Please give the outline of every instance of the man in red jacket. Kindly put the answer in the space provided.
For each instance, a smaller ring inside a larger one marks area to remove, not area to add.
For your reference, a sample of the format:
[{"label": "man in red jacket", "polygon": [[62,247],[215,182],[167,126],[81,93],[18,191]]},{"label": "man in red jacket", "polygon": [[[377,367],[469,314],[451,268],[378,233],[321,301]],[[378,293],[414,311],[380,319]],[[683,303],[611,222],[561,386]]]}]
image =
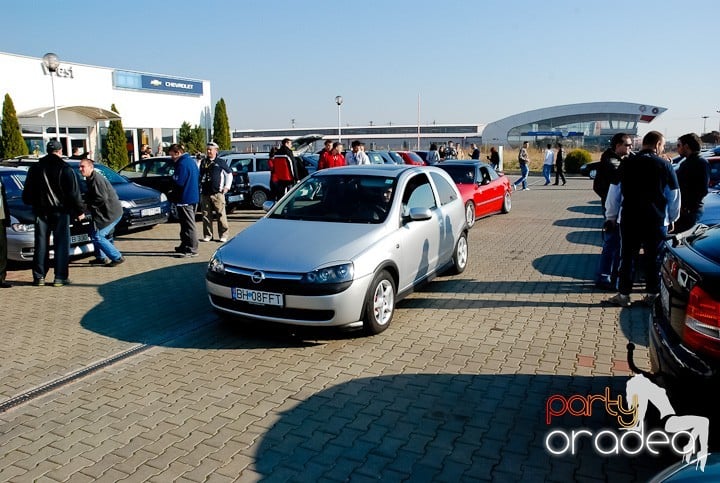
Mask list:
[{"label": "man in red jacket", "polygon": [[319,160],[318,165],[318,170],[323,169],[341,166],[345,166],[345,159],[342,153],[343,149],[343,144],[339,142],[335,142],[329,152],[323,152]]}]

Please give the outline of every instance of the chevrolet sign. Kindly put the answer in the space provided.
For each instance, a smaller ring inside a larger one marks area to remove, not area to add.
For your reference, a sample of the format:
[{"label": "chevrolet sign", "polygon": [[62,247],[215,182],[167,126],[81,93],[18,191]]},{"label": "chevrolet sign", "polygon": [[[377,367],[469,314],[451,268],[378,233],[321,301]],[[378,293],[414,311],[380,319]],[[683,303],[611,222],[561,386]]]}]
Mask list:
[{"label": "chevrolet sign", "polygon": [[184,79],[159,77],[155,76],[142,75],[142,89],[157,90],[174,93],[194,95],[203,95],[203,86],[201,81],[196,81]]}]

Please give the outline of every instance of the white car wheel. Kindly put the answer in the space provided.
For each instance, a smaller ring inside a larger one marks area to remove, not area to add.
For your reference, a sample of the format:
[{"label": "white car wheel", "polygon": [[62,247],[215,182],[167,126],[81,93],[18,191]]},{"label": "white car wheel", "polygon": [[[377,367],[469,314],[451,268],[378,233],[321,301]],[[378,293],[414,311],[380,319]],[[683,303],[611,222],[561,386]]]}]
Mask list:
[{"label": "white car wheel", "polygon": [[475,212],[474,205],[473,201],[468,201],[465,206],[465,212],[466,220],[468,228],[472,228],[474,226],[475,222]]},{"label": "white car wheel", "polygon": [[369,334],[377,334],[385,330],[391,322],[394,313],[395,295],[395,283],[393,279],[387,271],[383,270],[375,276],[366,297],[363,324],[364,330]]}]

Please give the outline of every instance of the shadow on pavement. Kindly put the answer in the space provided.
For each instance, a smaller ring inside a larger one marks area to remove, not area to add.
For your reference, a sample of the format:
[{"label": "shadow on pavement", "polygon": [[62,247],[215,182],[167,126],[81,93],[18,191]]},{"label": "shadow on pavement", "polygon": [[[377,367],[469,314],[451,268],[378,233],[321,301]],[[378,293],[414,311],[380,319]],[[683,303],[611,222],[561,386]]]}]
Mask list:
[{"label": "shadow on pavement", "polygon": [[[518,375],[401,374],[357,379],[339,384],[314,394],[283,413],[274,425],[263,434],[256,456],[255,469],[265,481],[321,481],[323,477],[338,481],[370,480],[395,481],[645,481],[665,467],[681,459],[672,454],[654,457],[645,452],[635,456],[603,456],[596,452],[592,437],[581,438],[577,453],[554,456],[546,449],[546,438],[553,431],[590,430],[594,435],[604,429],[622,435],[616,415],[612,417],[601,402],[593,403],[589,416],[560,415],[546,422],[546,406],[549,396],[558,395],[568,399],[574,396],[605,395],[606,388],[610,388],[610,399],[625,394],[626,377],[601,377]],[[562,443],[561,436],[553,436],[554,443]],[[609,437],[602,443],[610,445]]]},{"label": "shadow on pavement", "polygon": [[316,340],[358,337],[359,333],[333,329],[294,328],[290,326],[234,320],[220,322],[207,299],[204,276],[207,264],[203,262],[177,265],[124,278],[98,287],[102,302],[87,312],[80,322],[85,329],[122,341],[170,347],[243,349],[289,347],[298,347],[317,344]]},{"label": "shadow on pavement", "polygon": [[558,226],[576,228],[594,229],[598,229],[602,227],[603,223],[602,218],[588,217],[583,218],[574,218],[560,219],[553,222],[553,225]]},{"label": "shadow on pavement", "polygon": [[578,244],[594,246],[598,247],[602,247],[602,236],[600,231],[594,230],[587,230],[585,231],[579,231],[569,232],[566,236],[566,240],[571,243]]},{"label": "shadow on pavement", "polygon": [[585,205],[581,206],[572,206],[567,208],[567,211],[575,213],[580,213],[590,215],[596,215],[602,217],[602,207],[600,206],[598,200],[598,203],[594,205],[590,206]]},{"label": "shadow on pavement", "polygon": [[553,276],[568,277],[579,280],[593,281],[595,272],[600,254],[595,255],[581,254],[551,254],[539,257],[532,261],[532,265],[536,270],[545,275]]}]

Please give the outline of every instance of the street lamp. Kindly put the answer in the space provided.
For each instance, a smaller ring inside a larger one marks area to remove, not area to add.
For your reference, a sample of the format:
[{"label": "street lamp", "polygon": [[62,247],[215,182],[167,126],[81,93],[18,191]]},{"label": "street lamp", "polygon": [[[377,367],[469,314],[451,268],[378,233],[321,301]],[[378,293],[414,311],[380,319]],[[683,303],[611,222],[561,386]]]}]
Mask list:
[{"label": "street lamp", "polygon": [[706,124],[707,118],[710,116],[704,115],[706,116],[702,116],[703,120],[703,130],[702,134],[705,134],[707,132],[706,129]]},{"label": "street lamp", "polygon": [[52,93],[53,101],[53,106],[55,119],[56,135],[56,140],[60,141],[59,130],[59,121],[57,108],[55,95],[54,82],[54,74],[57,70],[59,66],[59,59],[57,55],[53,53],[46,53],[43,57],[43,63],[49,72],[51,80]]},{"label": "street lamp", "polygon": [[341,106],[343,102],[343,100],[342,96],[335,96],[335,101],[338,107],[338,142],[341,143]]}]

